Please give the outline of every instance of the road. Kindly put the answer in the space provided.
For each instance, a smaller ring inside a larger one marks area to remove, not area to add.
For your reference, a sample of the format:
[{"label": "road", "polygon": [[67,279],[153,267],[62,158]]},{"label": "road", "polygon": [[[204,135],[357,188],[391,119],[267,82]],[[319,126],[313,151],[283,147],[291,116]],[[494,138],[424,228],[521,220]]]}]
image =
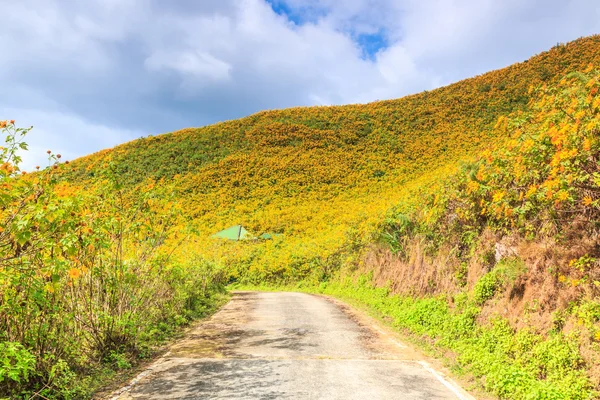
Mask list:
[{"label": "road", "polygon": [[371,320],[342,304],[323,297],[297,293],[279,292],[273,293],[239,292],[234,294],[232,300],[211,318],[198,325],[185,338],[174,345],[169,352],[136,378],[134,382],[112,397],[119,400],[146,399],[368,399],[473,399],[442,374],[433,369],[418,353],[401,343]]}]

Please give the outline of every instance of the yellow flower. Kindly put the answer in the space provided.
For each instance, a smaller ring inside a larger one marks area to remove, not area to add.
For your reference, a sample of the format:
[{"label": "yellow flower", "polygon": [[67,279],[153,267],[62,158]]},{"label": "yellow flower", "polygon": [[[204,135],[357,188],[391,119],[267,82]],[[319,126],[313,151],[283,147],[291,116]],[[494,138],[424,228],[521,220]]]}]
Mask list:
[{"label": "yellow flower", "polygon": [[556,194],[556,198],[561,201],[563,201],[567,200],[569,196],[567,191],[565,190],[561,190]]},{"label": "yellow flower", "polygon": [[81,271],[77,268],[71,268],[68,272],[68,274],[72,280],[73,278],[74,280],[79,278],[81,274]]},{"label": "yellow flower", "polygon": [[535,146],[535,142],[530,138],[529,137],[522,145],[522,151],[525,152],[530,151]]},{"label": "yellow flower", "polygon": [[528,190],[525,196],[528,198],[532,196],[536,192],[537,188],[535,185],[530,185],[532,186],[529,186]]},{"label": "yellow flower", "polygon": [[586,206],[590,205],[593,201],[593,199],[589,196],[585,196],[582,201],[583,205]]},{"label": "yellow flower", "polygon": [[480,169],[479,169],[476,175],[476,179],[480,181],[483,181],[485,179],[485,175],[483,171]]},{"label": "yellow flower", "polygon": [[497,202],[501,201],[504,197],[505,196],[505,192],[503,191],[497,191],[493,194],[493,198],[492,200],[493,202]]},{"label": "yellow flower", "polygon": [[571,280],[571,284],[573,287],[577,287],[579,285],[580,281],[581,280],[576,279],[573,279]]},{"label": "yellow flower", "polygon": [[577,98],[573,98],[571,101],[571,106],[572,108],[576,108],[578,105],[578,100]]},{"label": "yellow flower", "polygon": [[479,184],[475,181],[469,181],[467,185],[467,191],[468,193],[472,193],[477,191],[479,187]]}]

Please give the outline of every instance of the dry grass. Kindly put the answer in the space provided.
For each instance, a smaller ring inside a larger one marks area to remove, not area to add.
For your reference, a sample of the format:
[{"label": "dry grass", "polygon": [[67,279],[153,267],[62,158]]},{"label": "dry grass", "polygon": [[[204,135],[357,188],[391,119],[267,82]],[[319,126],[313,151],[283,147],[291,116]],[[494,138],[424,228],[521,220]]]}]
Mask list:
[{"label": "dry grass", "polygon": [[575,232],[589,232],[573,223],[562,241],[546,238],[533,241],[517,236],[501,238],[487,229],[481,234],[469,260],[462,286],[458,274],[461,262],[457,256],[456,248],[447,245],[441,248],[432,256],[425,251],[423,240],[412,239],[407,248],[406,257],[395,254],[383,245],[374,246],[366,253],[359,273],[373,272],[373,283],[377,286],[388,286],[393,294],[407,295],[420,297],[445,294],[450,298],[462,290],[471,291],[479,279],[494,267],[493,253],[497,244],[512,249],[525,264],[526,270],[511,282],[507,282],[493,299],[485,303],[478,319],[484,325],[492,316],[502,316],[516,329],[530,329],[543,336],[557,330],[567,334],[576,331],[580,333],[581,343],[580,347],[582,358],[589,367],[590,377],[596,382],[600,382],[600,345],[589,328],[583,325],[576,317],[568,315],[558,324],[556,313],[564,313],[573,305],[588,300],[598,300],[600,294],[598,289],[589,284],[572,284],[586,278],[588,282],[600,279],[600,267],[584,271],[569,266],[570,261],[586,255],[597,254],[600,241],[597,234],[580,235]]},{"label": "dry grass", "polygon": [[454,277],[458,263],[456,257],[453,257],[453,248],[442,248],[435,257],[427,256],[423,245],[423,240],[413,239],[409,245],[410,251],[407,260],[395,254],[385,247],[375,246],[367,253],[364,263],[364,272],[372,271],[374,282],[377,286],[389,285],[391,292],[395,294],[403,294],[416,296],[435,295],[443,293],[455,293],[459,288]]}]

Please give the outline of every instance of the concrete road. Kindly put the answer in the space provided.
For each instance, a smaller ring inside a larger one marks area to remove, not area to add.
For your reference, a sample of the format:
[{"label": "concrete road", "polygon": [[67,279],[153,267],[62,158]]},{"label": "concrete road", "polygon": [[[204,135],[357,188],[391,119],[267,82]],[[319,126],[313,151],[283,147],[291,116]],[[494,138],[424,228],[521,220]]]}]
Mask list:
[{"label": "concrete road", "polygon": [[355,399],[473,399],[442,374],[429,366],[420,355],[395,339],[371,320],[342,304],[323,297],[297,293],[274,293],[236,292],[231,301],[210,319],[200,324],[183,340],[175,344],[168,353],[135,379],[131,384],[114,395],[114,399]]}]

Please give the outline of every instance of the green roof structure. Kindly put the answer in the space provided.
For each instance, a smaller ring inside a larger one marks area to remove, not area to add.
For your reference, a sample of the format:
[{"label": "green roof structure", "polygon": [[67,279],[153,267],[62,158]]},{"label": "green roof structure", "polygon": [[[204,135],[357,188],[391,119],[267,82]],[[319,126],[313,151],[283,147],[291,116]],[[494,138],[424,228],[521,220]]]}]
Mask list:
[{"label": "green roof structure", "polygon": [[214,238],[218,238],[237,241],[244,240],[252,240],[256,238],[250,234],[242,225],[236,225],[225,229],[211,236]]}]

